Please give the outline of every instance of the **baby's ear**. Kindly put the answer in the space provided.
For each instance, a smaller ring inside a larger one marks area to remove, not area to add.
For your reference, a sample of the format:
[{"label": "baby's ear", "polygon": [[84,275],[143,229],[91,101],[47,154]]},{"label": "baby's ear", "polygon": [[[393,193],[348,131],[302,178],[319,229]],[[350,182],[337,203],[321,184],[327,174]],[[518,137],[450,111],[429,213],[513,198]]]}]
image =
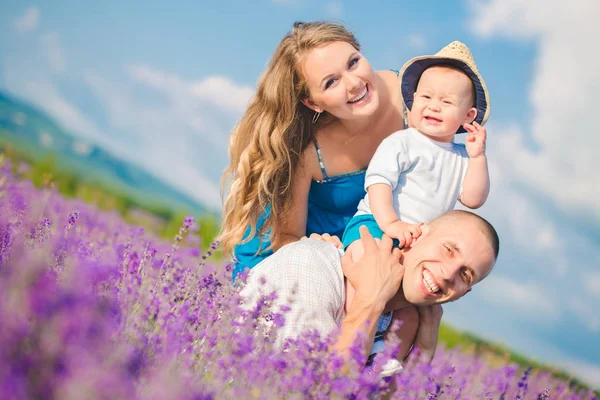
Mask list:
[{"label": "baby's ear", "polygon": [[474,122],[476,117],[477,117],[478,112],[476,108],[474,107],[473,107],[468,110],[465,120],[465,123],[472,123]]}]

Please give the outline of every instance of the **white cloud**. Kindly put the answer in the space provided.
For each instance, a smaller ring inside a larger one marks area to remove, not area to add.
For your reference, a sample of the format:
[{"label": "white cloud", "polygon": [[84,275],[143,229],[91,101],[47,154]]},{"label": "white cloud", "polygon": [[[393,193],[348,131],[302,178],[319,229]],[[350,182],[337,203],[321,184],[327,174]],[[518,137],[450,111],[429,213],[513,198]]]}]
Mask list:
[{"label": "white cloud", "polygon": [[572,296],[568,302],[568,307],[580,321],[581,324],[585,326],[593,332],[600,333],[600,316],[597,309],[596,301],[592,302],[592,301],[579,296]]},{"label": "white cloud", "polygon": [[529,185],[549,196],[560,205],[578,211],[585,210],[600,222],[600,185],[597,178],[597,172],[600,168],[600,158],[596,154],[600,144],[600,135],[595,134],[595,124],[593,118],[600,106],[600,100],[597,95],[600,84],[600,54],[594,51],[594,38],[600,37],[600,26],[597,22],[597,17],[600,13],[600,2],[593,0],[582,0],[575,3],[566,3],[562,1],[530,0],[494,0],[476,3],[474,20],[476,32],[486,37],[501,36],[512,38],[534,39],[538,42],[537,56],[530,94],[532,123],[527,128],[538,146],[536,151],[528,150],[524,144],[522,132],[517,133],[508,126],[497,130],[497,136],[502,137],[497,151],[502,157],[503,164],[516,179]]},{"label": "white cloud", "polygon": [[427,45],[427,41],[424,35],[415,33],[409,35],[407,39],[408,44],[415,50],[421,51],[421,50],[425,49]]},{"label": "white cloud", "polygon": [[56,32],[52,32],[46,34],[41,37],[40,41],[42,48],[43,53],[46,57],[48,61],[50,67],[53,72],[58,73],[63,73],[66,68],[66,58],[65,53],[58,34]]},{"label": "white cloud", "polygon": [[14,28],[17,32],[22,33],[32,31],[36,29],[39,23],[40,17],[40,11],[38,7],[29,7],[24,14],[16,19],[14,23]]},{"label": "white cloud", "polygon": [[23,76],[19,75],[19,70],[10,67],[5,69],[6,75],[5,85],[7,89],[30,102],[37,107],[54,117],[60,125],[68,131],[74,134],[81,135],[97,143],[106,144],[104,135],[92,121],[86,116],[75,106],[68,101],[58,90],[56,86],[49,80],[37,77]]},{"label": "white cloud", "polygon": [[341,18],[343,13],[343,5],[341,1],[330,1],[325,4],[325,7],[326,15],[331,18]]},{"label": "white cloud", "polygon": [[560,315],[560,309],[548,292],[539,282],[526,282],[518,281],[499,275],[491,275],[477,287],[483,297],[503,307],[511,307],[517,313],[530,317],[547,321],[555,321],[559,319]]},{"label": "white cloud", "polygon": [[[146,66],[126,66],[124,80],[119,82],[106,79],[96,74],[86,74],[86,82],[105,106],[110,126],[115,133],[121,132],[128,142],[122,145],[131,150],[137,162],[161,178],[213,208],[220,208],[221,203],[219,187],[216,183],[227,162],[226,148],[229,132],[246,105],[253,92],[249,87],[241,86],[224,77],[208,77],[202,80],[186,80],[174,75]],[[152,101],[146,101],[145,97],[152,97]]]},{"label": "white cloud", "polygon": [[[211,76],[199,81],[186,81],[172,74],[168,74],[145,65],[132,65],[125,68],[126,72],[135,80],[162,92],[174,99],[182,96],[189,97],[195,97],[202,100],[208,101],[232,111],[237,112],[243,111],[247,105],[248,101],[255,91],[251,88],[246,86],[239,86],[229,79],[221,76]],[[190,99],[180,99],[186,101]]]},{"label": "white cloud", "polygon": [[[175,75],[166,73],[148,66],[140,65],[125,66],[125,71],[135,82],[156,90],[160,94],[165,96],[173,110],[193,130],[199,133],[219,147],[226,147],[229,130],[233,127],[233,123],[243,111],[254,92],[253,88],[246,86],[238,85],[229,79],[221,76],[210,76],[200,80],[185,80]],[[219,115],[206,111],[206,105],[216,107],[218,113],[222,114],[221,121],[227,123],[226,132],[218,132],[224,128],[215,127],[215,121],[219,121]]]},{"label": "white cloud", "polygon": [[591,270],[586,270],[581,275],[581,281],[588,294],[595,297],[600,298],[600,272],[595,271]]}]

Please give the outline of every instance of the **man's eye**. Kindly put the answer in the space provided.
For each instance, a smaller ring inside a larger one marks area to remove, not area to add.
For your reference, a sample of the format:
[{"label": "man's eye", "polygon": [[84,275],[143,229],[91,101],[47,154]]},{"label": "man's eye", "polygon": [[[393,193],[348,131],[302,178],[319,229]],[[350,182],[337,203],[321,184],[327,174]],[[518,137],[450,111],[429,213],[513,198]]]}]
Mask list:
[{"label": "man's eye", "polygon": [[451,101],[445,100],[442,102],[445,104],[451,105],[453,103]]},{"label": "man's eye", "polygon": [[471,277],[467,270],[465,269],[464,268],[461,272],[461,273],[463,277],[464,282],[470,285],[471,283]]},{"label": "man's eye", "polygon": [[445,245],[444,246],[444,247],[446,251],[449,255],[452,255],[453,253],[451,248],[449,247],[451,246]]},{"label": "man's eye", "polygon": [[422,97],[426,99],[430,99],[432,97],[428,95],[422,95]]}]

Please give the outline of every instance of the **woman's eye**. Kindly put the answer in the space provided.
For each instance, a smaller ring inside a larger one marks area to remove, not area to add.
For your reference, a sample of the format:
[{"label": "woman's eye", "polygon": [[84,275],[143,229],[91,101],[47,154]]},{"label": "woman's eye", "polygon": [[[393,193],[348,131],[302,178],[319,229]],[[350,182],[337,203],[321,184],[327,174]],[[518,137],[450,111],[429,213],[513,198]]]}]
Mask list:
[{"label": "woman's eye", "polygon": [[349,64],[349,68],[350,68],[357,64],[360,58],[358,57],[356,57],[352,59]]},{"label": "woman's eye", "polygon": [[325,89],[329,88],[335,81],[335,79],[331,79],[327,81],[325,85]]}]

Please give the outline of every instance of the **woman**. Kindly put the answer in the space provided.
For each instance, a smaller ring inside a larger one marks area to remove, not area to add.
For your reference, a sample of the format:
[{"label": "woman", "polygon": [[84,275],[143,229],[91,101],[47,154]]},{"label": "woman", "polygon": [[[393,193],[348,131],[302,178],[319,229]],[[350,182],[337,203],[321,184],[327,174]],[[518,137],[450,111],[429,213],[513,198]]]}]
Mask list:
[{"label": "woman", "polygon": [[[364,195],[364,175],[369,162],[382,140],[390,134],[406,127],[398,75],[395,71],[373,71],[368,61],[360,52],[360,47],[354,36],[341,25],[324,22],[295,23],[291,32],[282,39],[258,83],[257,91],[246,112],[232,134],[230,145],[230,163],[223,176],[223,185],[230,184],[223,211],[223,223],[220,241],[225,252],[234,255],[234,277],[244,269],[252,267],[284,245],[313,234],[341,236],[347,223],[351,219]],[[421,325],[419,336],[423,333],[423,320],[414,308],[407,308],[395,313],[394,318],[404,321],[400,334],[407,351]],[[428,329],[437,331],[437,323],[427,325]]]},{"label": "woman", "polygon": [[292,31],[281,41],[259,83],[256,94],[242,119],[232,134],[230,146],[230,163],[223,177],[224,183],[230,181],[231,185],[223,210],[223,225],[220,239],[225,252],[233,253],[235,264],[234,277],[245,268],[250,268],[282,246],[314,233],[340,236],[364,195],[364,174],[370,160],[381,141],[391,133],[404,128],[403,109],[397,73],[393,71],[373,71],[353,35],[340,25],[322,22],[294,24]]}]

